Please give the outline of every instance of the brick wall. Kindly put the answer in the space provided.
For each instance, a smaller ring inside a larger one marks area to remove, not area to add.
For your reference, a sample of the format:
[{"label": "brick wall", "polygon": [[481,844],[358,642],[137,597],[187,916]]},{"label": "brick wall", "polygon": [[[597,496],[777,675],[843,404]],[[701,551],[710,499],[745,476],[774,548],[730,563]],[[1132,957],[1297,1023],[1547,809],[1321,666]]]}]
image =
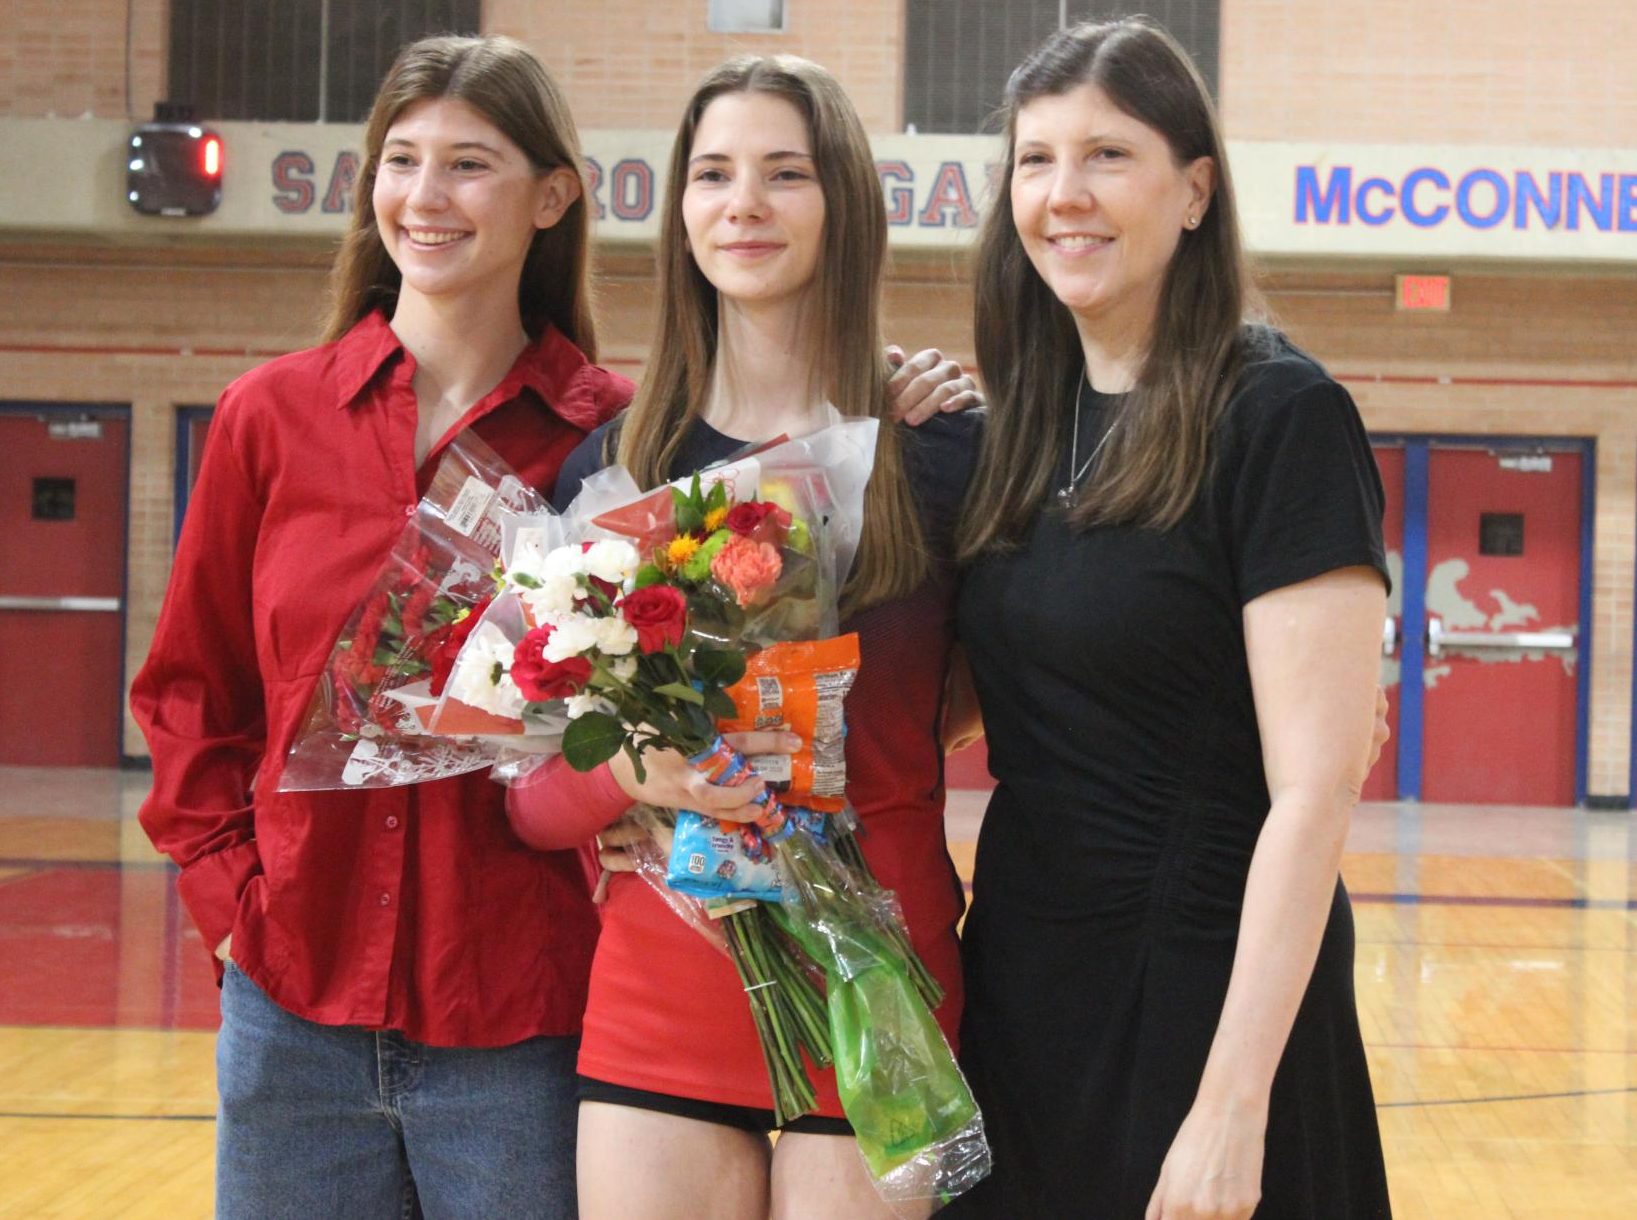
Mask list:
[{"label": "brick wall", "polygon": [[169,4],[164,0],[6,0],[0,26],[0,114],[21,117],[150,117],[154,102],[162,98]]},{"label": "brick wall", "polygon": [[1444,144],[1478,143],[1628,149],[1637,133],[1637,7],[1626,0],[1560,0],[1550,5],[1494,0],[1224,0],[1222,7],[1222,106],[1228,134],[1233,138]]},{"label": "brick wall", "polygon": [[515,36],[533,47],[566,88],[579,123],[585,127],[673,127],[698,78],[723,59],[738,53],[791,53],[814,59],[833,72],[850,94],[869,132],[892,132],[902,129],[901,71],[904,19],[903,0],[787,0],[787,32],[767,35],[725,35],[707,29],[707,0],[678,0],[658,4],[643,0],[602,0],[594,4],[564,0],[487,0],[484,6],[484,31]]}]

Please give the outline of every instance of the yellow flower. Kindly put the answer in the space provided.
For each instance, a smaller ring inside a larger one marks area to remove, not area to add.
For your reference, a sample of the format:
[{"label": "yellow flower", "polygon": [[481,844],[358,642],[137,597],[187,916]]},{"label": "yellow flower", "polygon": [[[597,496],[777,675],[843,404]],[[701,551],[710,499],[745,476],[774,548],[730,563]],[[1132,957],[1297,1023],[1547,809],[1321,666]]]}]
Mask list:
[{"label": "yellow flower", "polygon": [[665,556],[668,565],[674,568],[686,563],[695,553],[699,549],[700,543],[697,539],[689,535],[680,535],[671,541],[667,546]]},{"label": "yellow flower", "polygon": [[721,527],[729,514],[729,509],[725,507],[714,509],[705,515],[703,532],[707,537]]}]

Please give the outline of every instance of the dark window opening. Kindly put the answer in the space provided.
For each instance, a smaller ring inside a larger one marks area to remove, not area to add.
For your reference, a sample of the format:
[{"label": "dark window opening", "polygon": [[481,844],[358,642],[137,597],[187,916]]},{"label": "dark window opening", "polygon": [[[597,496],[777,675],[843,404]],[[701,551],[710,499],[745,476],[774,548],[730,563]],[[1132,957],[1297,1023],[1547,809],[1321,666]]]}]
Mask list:
[{"label": "dark window opening", "polygon": [[75,517],[76,491],[76,480],[72,478],[47,478],[33,478],[32,503],[32,519],[44,521],[72,521]]},{"label": "dark window opening", "polygon": [[1221,0],[1151,0],[1113,4],[1078,0],[907,0],[904,75],[904,123],[921,133],[974,133],[990,129],[989,121],[1000,106],[1008,78],[1015,67],[1061,26],[1144,13],[1159,23],[1189,52],[1214,97],[1218,91]]},{"label": "dark window opening", "polygon": [[1524,515],[1517,513],[1482,513],[1480,519],[1479,554],[1486,556],[1519,556],[1523,555],[1524,529]]},{"label": "dark window opening", "polygon": [[363,122],[382,78],[403,45],[432,34],[478,34],[481,22],[481,0],[328,0],[173,0],[170,6],[169,91],[171,100],[191,106],[198,120]]}]

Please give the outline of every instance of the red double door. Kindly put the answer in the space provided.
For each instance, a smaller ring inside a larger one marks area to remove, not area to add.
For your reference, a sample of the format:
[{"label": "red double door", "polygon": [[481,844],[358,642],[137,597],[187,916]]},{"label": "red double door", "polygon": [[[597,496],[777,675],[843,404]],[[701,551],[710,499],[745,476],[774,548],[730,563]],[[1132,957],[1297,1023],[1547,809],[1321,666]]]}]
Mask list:
[{"label": "red double door", "polygon": [[1583,485],[1586,452],[1577,444],[1544,447],[1496,438],[1466,445],[1413,439],[1375,449],[1388,499],[1385,535],[1395,582],[1381,678],[1388,691],[1393,740],[1364,790],[1366,799],[1390,800],[1403,795],[1431,802],[1569,806],[1579,798],[1584,648],[1582,597],[1586,578]]},{"label": "red double door", "polygon": [[0,414],[0,765],[113,766],[120,760],[123,687],[123,643],[129,424],[122,411],[6,407]]}]

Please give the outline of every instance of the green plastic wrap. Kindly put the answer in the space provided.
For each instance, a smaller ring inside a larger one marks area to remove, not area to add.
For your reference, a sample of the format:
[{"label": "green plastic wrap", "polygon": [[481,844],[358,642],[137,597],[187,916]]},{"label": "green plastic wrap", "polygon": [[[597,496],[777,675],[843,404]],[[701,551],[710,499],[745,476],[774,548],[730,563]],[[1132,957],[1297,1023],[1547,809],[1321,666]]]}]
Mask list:
[{"label": "green plastic wrap", "polygon": [[969,1188],[989,1173],[990,1157],[978,1107],[950,1049],[911,975],[896,941],[860,919],[853,901],[843,901],[837,911],[811,901],[790,901],[778,911],[778,922],[825,971],[830,1038],[839,1097],[878,1191],[891,1202],[946,1201]]}]

